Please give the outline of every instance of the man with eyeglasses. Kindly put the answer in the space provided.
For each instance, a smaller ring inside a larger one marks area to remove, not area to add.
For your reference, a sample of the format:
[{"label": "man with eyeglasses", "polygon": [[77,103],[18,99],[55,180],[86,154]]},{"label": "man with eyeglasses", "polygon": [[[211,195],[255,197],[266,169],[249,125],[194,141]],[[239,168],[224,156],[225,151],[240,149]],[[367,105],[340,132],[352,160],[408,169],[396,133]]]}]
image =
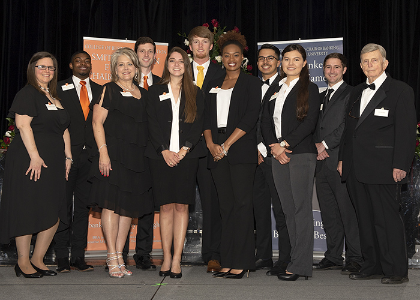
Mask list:
[{"label": "man with eyeglasses", "polygon": [[93,266],[86,264],[84,259],[87,242],[88,221],[89,213],[88,201],[91,185],[87,180],[91,166],[89,159],[93,152],[97,151],[97,147],[94,139],[92,127],[92,112],[89,107],[91,101],[95,98],[99,98],[102,92],[102,87],[98,84],[92,81],[89,77],[92,67],[90,55],[84,51],[77,51],[71,58],[69,66],[72,71],[72,77],[62,81],[58,82],[57,89],[58,95],[64,108],[69,112],[71,121],[69,127],[73,164],[66,183],[66,189],[67,209],[68,219],[66,223],[61,222],[54,238],[57,267],[57,271],[61,273],[70,272],[68,245],[71,246],[71,258],[70,263],[72,267],[80,271],[89,271],[93,270]]},{"label": "man with eyeglasses", "polygon": [[[337,171],[339,146],[345,123],[347,105],[353,87],[344,82],[343,77],[347,70],[347,59],[342,53],[331,53],[325,57],[323,67],[325,78],[328,84],[327,89],[320,94],[322,104],[314,137],[315,144],[318,151],[316,170],[316,190],[324,228],[326,235],[327,250],[318,266],[319,270],[326,270],[341,269],[341,274],[348,274],[358,272],[363,261],[361,254],[359,235],[356,214],[348,193],[345,183],[341,183],[341,178]],[[345,254],[346,260],[343,268],[343,253],[344,239],[346,247]]]},{"label": "man with eyeglasses", "polygon": [[[261,89],[262,97],[260,115],[257,125],[258,159],[258,166],[255,174],[254,183],[253,198],[254,214],[256,230],[256,269],[262,269],[269,268],[266,274],[270,276],[276,276],[281,273],[285,272],[287,266],[290,261],[290,255],[291,247],[285,219],[278,194],[274,184],[271,166],[272,166],[272,160],[268,145],[265,145],[261,132],[261,116],[265,101],[270,101],[269,97],[279,90],[280,75],[278,73],[278,69],[280,65],[280,52],[278,48],[270,44],[263,44],[258,52],[258,59],[257,64],[262,76],[262,84]],[[276,222],[276,229],[278,233],[278,237],[279,259],[273,267],[272,257],[271,215],[271,203],[273,206],[273,211]]]},{"label": "man with eyeglasses", "polygon": [[408,265],[403,222],[399,213],[400,205],[399,201],[401,184],[407,182],[406,177],[413,159],[416,139],[416,115],[414,103],[414,93],[412,88],[403,82],[393,79],[389,74],[385,73],[388,63],[385,50],[382,46],[375,44],[368,44],[362,48],[360,57],[361,61],[360,65],[367,78],[365,82],[355,87],[350,96],[349,103],[350,108],[346,118],[345,129],[340,147],[338,170],[346,182],[351,199],[355,207],[359,228],[361,248],[364,261],[359,272],[349,274],[350,279],[361,280],[380,278],[382,284],[400,284],[408,281]]},{"label": "man with eyeglasses", "polygon": [[[197,174],[197,182],[199,191],[203,214],[202,247],[202,259],[207,265],[207,272],[218,272],[220,269],[221,218],[216,189],[210,171],[207,167],[207,157],[199,158],[199,164]],[[203,92],[207,85],[212,80],[224,76],[224,71],[219,64],[210,61],[210,51],[213,47],[214,35],[206,26],[197,26],[190,31],[188,37],[189,47],[192,53],[193,61],[191,62],[192,72],[196,84]],[[200,141],[207,150],[207,146],[203,137],[201,137]]]}]

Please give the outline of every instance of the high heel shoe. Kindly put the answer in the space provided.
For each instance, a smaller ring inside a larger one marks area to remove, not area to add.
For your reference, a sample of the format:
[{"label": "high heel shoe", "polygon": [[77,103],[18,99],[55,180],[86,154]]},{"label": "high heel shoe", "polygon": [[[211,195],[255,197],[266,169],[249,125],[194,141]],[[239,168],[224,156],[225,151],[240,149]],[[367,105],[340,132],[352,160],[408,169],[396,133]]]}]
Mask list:
[{"label": "high heel shoe", "polygon": [[171,272],[171,269],[170,269],[166,271],[159,271],[159,276],[163,277],[168,276],[170,276]]},{"label": "high heel shoe", "polygon": [[31,274],[27,274],[23,272],[20,268],[18,264],[16,264],[14,269],[15,269],[16,276],[19,277],[22,275],[26,278],[41,278],[44,276],[41,273],[37,272]]},{"label": "high heel shoe", "polygon": [[33,267],[36,271],[44,276],[55,276],[58,274],[54,271],[50,270],[44,270],[37,267],[31,262],[32,267]]},{"label": "high heel shoe", "polygon": [[224,277],[224,278],[229,279],[242,279],[245,273],[247,274],[247,279],[249,276],[249,270],[241,270],[243,271],[237,274],[232,273],[229,271]]},{"label": "high heel shoe", "polygon": [[170,278],[182,278],[182,272],[178,273],[176,273],[170,272]]},{"label": "high heel shoe", "polygon": [[303,275],[293,274],[284,273],[282,274],[278,274],[278,279],[285,281],[295,281],[300,277],[305,277],[305,280],[308,280],[308,276]]},{"label": "high heel shoe", "polygon": [[[111,261],[116,260],[118,264],[118,261],[118,256],[112,256],[106,259],[106,263],[108,267],[108,273],[111,278],[122,278],[124,277],[124,273],[120,270],[119,265],[117,264],[110,264]],[[107,253],[107,255],[114,255],[117,253]],[[110,271],[114,269],[116,269],[119,271]]]},{"label": "high heel shoe", "polygon": [[[123,274],[129,276],[131,276],[133,273],[129,270],[127,268],[124,262],[123,264],[119,264],[118,266]],[[122,253],[123,252],[116,251],[118,259],[123,258]],[[120,268],[124,267],[124,269],[122,269]]]},{"label": "high heel shoe", "polygon": [[226,275],[229,274],[229,273],[231,269],[227,270],[229,271],[223,272],[217,272],[212,274],[212,277],[215,278],[222,278]]}]

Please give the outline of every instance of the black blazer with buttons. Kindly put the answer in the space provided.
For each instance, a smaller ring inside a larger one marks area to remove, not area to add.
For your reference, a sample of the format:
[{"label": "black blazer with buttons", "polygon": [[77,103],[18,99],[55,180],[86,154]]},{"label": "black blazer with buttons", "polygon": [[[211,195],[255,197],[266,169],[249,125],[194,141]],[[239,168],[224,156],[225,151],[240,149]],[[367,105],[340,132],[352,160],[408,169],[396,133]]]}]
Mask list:
[{"label": "black blazer with buttons", "polygon": [[[237,127],[247,133],[243,136],[230,147],[227,158],[230,164],[249,163],[257,163],[258,153],[257,155],[256,126],[259,114],[261,99],[261,82],[258,78],[241,72],[238,78],[232,93],[229,110],[226,131],[228,138]],[[204,130],[211,130],[213,141],[215,141],[218,134],[217,117],[217,94],[208,92],[213,88],[222,86],[225,76],[223,76],[209,83],[205,91],[206,106]],[[211,154],[208,154],[208,168],[215,168],[218,162],[214,162]]]},{"label": "black blazer with buttons", "polygon": [[[308,88],[309,96],[308,100],[309,106],[307,116],[301,121],[297,119],[296,113],[298,89],[300,85],[301,81],[299,80],[289,93],[285,100],[281,116],[282,138],[290,145],[289,150],[292,150],[292,154],[311,153],[318,153],[313,140],[313,135],[317,123],[320,106],[319,89],[314,83],[310,82]],[[269,145],[275,143],[279,142],[276,136],[273,117],[276,100],[275,98],[264,103],[264,107],[261,127],[263,136],[267,149],[270,149]],[[277,86],[272,92],[272,94],[267,96],[269,100],[275,93],[279,93],[281,86]]]},{"label": "black blazer with buttons", "polygon": [[[70,121],[69,130],[71,142],[71,149],[73,160],[76,160],[79,156],[85,145],[92,154],[96,152],[97,147],[94,139],[92,127],[92,110],[90,110],[87,118],[85,121],[84,115],[76,89],[76,87],[63,91],[62,86],[74,84],[72,77],[68,78],[68,79],[58,82],[57,88],[57,92],[63,106],[68,112],[70,116]],[[97,99],[101,96],[102,90],[102,86],[89,79],[93,99]]]},{"label": "black blazer with buttons", "polygon": [[[319,114],[318,122],[314,136],[315,143],[320,143],[324,140],[328,147],[327,152],[329,156],[325,161],[328,168],[333,171],[336,171],[338,162],[338,155],[341,138],[344,130],[347,108],[347,106],[353,87],[344,82],[343,82],[337,90],[335,91],[328,104]],[[322,104],[325,97],[327,89],[320,94],[320,100]],[[320,162],[322,161],[317,161],[317,168],[321,168]]]},{"label": "black blazer with buttons", "polygon": [[[159,96],[169,92],[167,84],[155,84],[149,87],[147,109],[149,125],[149,141],[145,153],[147,157],[155,159],[162,158],[161,151],[169,149],[170,139],[172,127],[172,119],[173,119],[171,102],[170,98],[160,101]],[[204,101],[202,93],[197,86],[197,94],[196,99],[197,109],[196,120],[192,123],[186,123],[184,114],[185,102],[185,95],[181,92],[179,128],[179,143],[180,147],[185,146],[189,147],[190,151],[185,158],[192,158],[203,157],[207,153],[202,144],[198,142],[202,133],[203,123]]]},{"label": "black blazer with buttons", "polygon": [[[346,180],[352,167],[358,181],[368,184],[396,184],[393,178],[393,169],[396,168],[408,172],[414,155],[416,136],[416,112],[414,104],[414,93],[412,88],[403,82],[393,79],[387,73],[387,78],[379,88],[360,116],[360,103],[362,93],[364,89],[364,83],[360,84],[354,88],[350,96],[345,128],[340,146],[339,159],[343,161],[342,166],[342,180]],[[384,116],[377,113],[383,109],[388,111],[388,115]],[[402,182],[406,182],[407,176]]]}]

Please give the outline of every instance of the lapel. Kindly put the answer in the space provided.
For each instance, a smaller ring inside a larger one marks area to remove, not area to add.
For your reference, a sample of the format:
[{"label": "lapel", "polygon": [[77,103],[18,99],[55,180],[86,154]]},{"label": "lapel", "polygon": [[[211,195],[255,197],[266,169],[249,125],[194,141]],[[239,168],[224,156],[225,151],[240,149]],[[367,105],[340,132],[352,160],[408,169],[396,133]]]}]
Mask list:
[{"label": "lapel", "polygon": [[331,99],[330,99],[328,104],[325,110],[322,114],[322,118],[326,115],[331,106],[339,99],[340,99],[340,95],[343,93],[347,86],[347,83],[343,82],[339,88],[334,92],[334,94]]},{"label": "lapel", "polygon": [[[214,116],[214,120],[217,128],[217,94],[215,93],[211,93],[209,98],[210,100],[210,107],[211,115]],[[224,78],[220,77],[218,81],[217,81],[215,86],[209,86],[209,91],[211,88],[215,88],[216,86],[221,87],[223,83]],[[206,94],[205,97],[208,97]],[[239,78],[238,79],[239,81]],[[233,93],[232,94],[233,96]]]},{"label": "lapel", "polygon": [[[387,73],[387,78],[379,88],[367,105],[359,119],[355,128],[356,129],[371,113],[379,104],[381,102],[386,98],[386,92],[388,91],[390,83],[392,79]],[[360,103],[359,105],[359,113],[360,111]],[[359,103],[361,102],[360,100]]]},{"label": "lapel", "polygon": [[206,73],[203,83],[203,87],[206,87],[209,82],[213,78],[217,71],[217,70],[214,65],[214,63],[210,62],[210,64]]},{"label": "lapel", "polygon": [[[161,102],[165,102],[161,104],[165,107],[169,108],[170,113],[172,116],[172,108],[171,99],[169,98],[161,101],[160,100],[159,98],[160,103]],[[165,84],[161,85],[159,96],[160,95],[162,95],[164,93],[168,94],[169,92],[168,85],[166,84]]]},{"label": "lapel", "polygon": [[74,86],[74,89],[63,91],[63,93],[68,93],[71,103],[75,108],[77,111],[78,116],[84,121],[85,121],[84,114],[83,110],[81,106],[79,97],[77,93],[76,86],[76,85],[73,81],[71,76],[67,81],[66,79],[66,83],[75,85]]},{"label": "lapel", "polygon": [[278,92],[279,88],[280,75],[279,73],[273,82],[269,87],[266,92],[261,102],[261,106],[263,106],[266,101],[270,101],[269,100],[274,93],[274,92]]}]

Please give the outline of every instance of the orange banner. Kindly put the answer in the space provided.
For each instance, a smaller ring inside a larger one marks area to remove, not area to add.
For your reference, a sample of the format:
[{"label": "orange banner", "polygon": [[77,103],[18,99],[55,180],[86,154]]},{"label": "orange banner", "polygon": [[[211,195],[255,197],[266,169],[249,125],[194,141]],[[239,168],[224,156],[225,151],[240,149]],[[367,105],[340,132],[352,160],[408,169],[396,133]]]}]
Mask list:
[{"label": "orange banner", "polygon": [[[128,47],[134,50],[135,42],[134,40],[123,40],[111,39],[88,37],[84,37],[84,44],[83,49],[91,55],[92,63],[92,69],[90,78],[97,83],[102,85],[110,81],[111,77],[110,70],[110,58],[112,53],[119,48]],[[155,42],[156,46],[156,60],[152,69],[152,73],[158,76],[161,76],[163,71],[164,63],[168,50],[168,44]]]}]

